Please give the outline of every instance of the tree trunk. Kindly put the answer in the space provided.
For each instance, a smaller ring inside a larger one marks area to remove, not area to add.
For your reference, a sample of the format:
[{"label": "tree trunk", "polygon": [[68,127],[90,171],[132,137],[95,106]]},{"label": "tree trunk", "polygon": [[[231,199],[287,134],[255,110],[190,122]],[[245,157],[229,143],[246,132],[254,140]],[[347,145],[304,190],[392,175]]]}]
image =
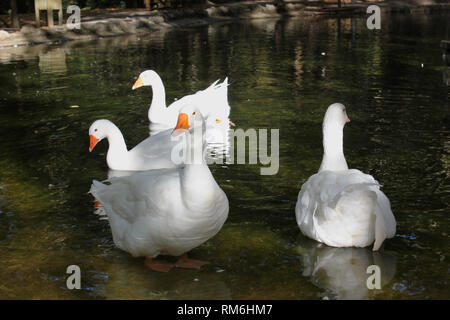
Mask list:
[{"label": "tree trunk", "polygon": [[144,0],[146,10],[147,9],[148,10],[152,9],[150,8],[151,4],[150,5],[151,1],[149,0]]},{"label": "tree trunk", "polygon": [[19,19],[17,9],[17,4],[16,0],[10,0],[11,8],[11,19],[13,28],[20,28]]}]

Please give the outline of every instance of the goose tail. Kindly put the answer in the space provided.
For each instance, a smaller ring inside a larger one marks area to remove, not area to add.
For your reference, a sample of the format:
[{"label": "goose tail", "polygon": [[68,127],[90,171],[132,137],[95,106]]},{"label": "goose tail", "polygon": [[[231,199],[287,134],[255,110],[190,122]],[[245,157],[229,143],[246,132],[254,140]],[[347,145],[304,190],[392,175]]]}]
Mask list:
[{"label": "goose tail", "polygon": [[[110,186],[107,184],[105,184],[96,180],[93,180],[91,187],[88,193],[92,194],[97,201],[101,204],[103,205],[103,203],[105,199],[101,199],[104,198],[104,191]],[[105,182],[108,180],[104,181]]]},{"label": "goose tail", "polygon": [[228,77],[226,77],[224,81],[218,85],[216,87],[217,92],[216,93],[217,100],[215,101],[220,101],[221,107],[220,107],[229,117],[230,109],[231,109],[229,105],[228,98],[228,85],[229,85],[228,81]]},{"label": "goose tail", "polygon": [[94,207],[95,207],[94,213],[100,216],[100,219],[108,219],[107,217],[107,213],[104,208],[103,205],[101,198],[102,190],[105,190],[108,186],[104,184],[103,183],[96,180],[93,180],[91,187],[88,193],[92,194],[95,199]]},{"label": "goose tail", "polygon": [[380,189],[380,185],[377,183],[360,183],[356,184],[353,184],[345,188],[335,199],[335,208],[342,212],[351,212],[352,208],[358,208],[358,210],[354,212],[354,219],[365,219],[364,224],[361,220],[362,226],[368,223],[368,226],[372,225],[373,218],[375,219],[373,227],[375,230],[367,230],[367,232],[374,233],[373,251],[378,251],[383,243],[385,239],[393,237],[395,235],[396,227],[396,222],[390,206],[389,200]]},{"label": "goose tail", "polygon": [[389,200],[382,191],[378,190],[376,191],[377,197],[377,202],[375,210],[376,219],[375,224],[375,240],[373,248],[373,251],[378,251],[382,244],[386,238],[391,238],[395,235],[396,229],[396,221],[394,216],[392,212]]},{"label": "goose tail", "polygon": [[102,190],[108,187],[104,184],[103,183],[96,180],[93,180],[91,187],[88,193],[90,193],[95,196],[98,191]]}]

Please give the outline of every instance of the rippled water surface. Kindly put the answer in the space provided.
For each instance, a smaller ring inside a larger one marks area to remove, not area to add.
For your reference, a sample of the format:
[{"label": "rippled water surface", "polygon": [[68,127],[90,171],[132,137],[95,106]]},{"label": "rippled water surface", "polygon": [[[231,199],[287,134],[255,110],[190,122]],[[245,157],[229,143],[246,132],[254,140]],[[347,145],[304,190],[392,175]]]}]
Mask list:
[{"label": "rippled water surface", "polygon": [[[450,168],[449,87],[442,81],[449,67],[443,62],[439,41],[450,37],[449,15],[399,15],[383,17],[381,32],[368,31],[363,19],[289,20],[254,20],[153,33],[148,36],[104,39],[92,42],[0,50],[0,298],[51,299],[124,299],[302,299],[343,298],[386,299],[449,298],[449,172]],[[167,102],[206,87],[218,78],[230,77],[229,100],[232,107],[231,118],[239,128],[280,128],[280,170],[276,176],[260,176],[260,165],[211,165],[211,170],[230,200],[229,218],[218,235],[192,252],[191,257],[212,262],[200,270],[174,269],[166,274],[157,273],[145,267],[142,258],[134,258],[114,247],[108,223],[94,214],[93,198],[87,194],[92,180],[107,178],[106,142],[100,143],[92,153],[88,152],[88,130],[90,123],[99,118],[108,118],[120,127],[130,147],[148,136],[147,110],[151,99],[151,88],[130,90],[137,76],[144,69],[156,69],[166,85]],[[300,235],[294,212],[298,191],[307,178],[318,170],[322,156],[321,121],[328,104],[338,101],[344,103],[352,121],[345,129],[345,155],[350,166],[374,175],[390,199],[398,224],[396,237],[387,241],[379,254],[367,249],[341,249],[322,246]],[[66,288],[66,267],[73,264],[81,267],[83,289],[71,291]],[[368,290],[366,268],[374,263],[382,269],[382,290]]]}]

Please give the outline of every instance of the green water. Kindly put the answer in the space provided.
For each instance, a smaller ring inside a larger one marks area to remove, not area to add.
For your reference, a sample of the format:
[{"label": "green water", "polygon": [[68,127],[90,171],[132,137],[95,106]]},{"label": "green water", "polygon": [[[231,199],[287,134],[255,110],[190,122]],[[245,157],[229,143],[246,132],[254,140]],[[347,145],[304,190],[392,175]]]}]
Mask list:
[{"label": "green water", "polygon": [[[301,299],[343,298],[388,299],[449,298],[449,231],[450,170],[449,89],[442,80],[447,67],[441,59],[440,40],[449,38],[449,14],[423,16],[399,15],[382,18],[382,30],[375,32],[367,30],[363,19],[285,20],[256,20],[153,33],[147,36],[103,39],[92,42],[0,50],[0,298],[15,299]],[[214,176],[227,195],[230,203],[229,218],[217,236],[191,252],[191,257],[211,262],[200,270],[174,269],[165,275],[144,267],[143,259],[135,258],[114,247],[108,223],[94,214],[93,199],[87,192],[93,179],[107,178],[106,154],[107,142],[101,142],[92,153],[88,152],[90,122],[107,117],[120,127],[130,147],[148,136],[147,112],[151,97],[151,88],[130,90],[137,76],[144,69],[154,69],[162,76],[167,92],[167,102],[206,87],[218,78],[230,77],[229,99],[232,109],[231,118],[239,128],[280,128],[280,170],[276,176],[260,176],[260,165],[210,165]],[[343,102],[352,121],[345,129],[345,155],[350,166],[371,174],[380,182],[389,198],[398,224],[396,237],[386,241],[382,251],[375,254],[369,249],[343,249],[321,246],[301,235],[295,220],[294,209],[300,187],[321,166],[321,122],[327,106],[336,101]],[[81,267],[82,290],[68,290],[66,286],[66,267],[74,264]],[[368,290],[366,268],[373,264],[380,265],[382,273],[382,290]]]}]

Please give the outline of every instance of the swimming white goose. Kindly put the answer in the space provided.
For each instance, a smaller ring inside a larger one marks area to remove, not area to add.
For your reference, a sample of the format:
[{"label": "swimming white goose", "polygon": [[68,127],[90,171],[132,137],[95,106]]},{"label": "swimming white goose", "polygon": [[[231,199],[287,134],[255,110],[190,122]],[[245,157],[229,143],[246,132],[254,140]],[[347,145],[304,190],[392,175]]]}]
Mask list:
[{"label": "swimming white goose", "polygon": [[374,243],[373,250],[378,250],[385,239],[394,237],[396,229],[396,222],[390,206],[389,200],[380,189],[380,185],[372,176],[355,169],[349,170],[343,152],[343,130],[345,123],[349,122],[344,105],[336,103],[329,106],[323,121],[323,142],[324,154],[321,166],[318,173],[310,177],[300,190],[295,210],[297,222],[303,234],[318,241],[334,247],[365,247]]},{"label": "swimming white goose", "polygon": [[130,171],[166,168],[173,168],[181,165],[172,161],[171,156],[171,147],[177,144],[177,139],[171,137],[172,130],[167,130],[149,137],[141,142],[132,149],[128,151],[124,138],[120,130],[112,121],[104,119],[94,121],[89,129],[90,141],[89,151],[92,151],[99,141],[105,138],[109,140],[109,146],[107,154],[107,163],[109,168],[113,170],[132,170]]},{"label": "swimming white goose", "polygon": [[212,84],[206,89],[199,91],[194,94],[188,95],[174,102],[166,108],[166,98],[164,85],[159,75],[153,70],[146,70],[140,74],[132,88],[133,90],[145,86],[151,86],[153,91],[153,98],[148,112],[148,116],[150,123],[150,130],[152,134],[168,129],[173,129],[176,123],[178,114],[181,108],[186,105],[195,105],[201,112],[205,120],[211,117],[217,120],[217,123],[226,122],[235,125],[229,120],[230,108],[228,101],[228,77],[223,82],[218,84],[219,79]]},{"label": "swimming white goose", "polygon": [[185,138],[186,157],[183,168],[151,170],[124,177],[117,177],[109,179],[104,184],[94,180],[90,191],[103,207],[108,217],[115,243],[119,248],[128,252],[135,257],[142,256],[146,257],[146,264],[154,270],[166,272],[170,270],[174,265],[167,262],[152,259],[159,255],[182,256],[174,266],[192,268],[198,268],[206,263],[200,261],[188,259],[186,252],[200,245],[215,235],[220,230],[228,216],[229,204],[226,195],[216,182],[205,162],[203,151],[203,140],[204,122],[199,110],[191,107],[181,109],[176,127],[172,134]]}]

